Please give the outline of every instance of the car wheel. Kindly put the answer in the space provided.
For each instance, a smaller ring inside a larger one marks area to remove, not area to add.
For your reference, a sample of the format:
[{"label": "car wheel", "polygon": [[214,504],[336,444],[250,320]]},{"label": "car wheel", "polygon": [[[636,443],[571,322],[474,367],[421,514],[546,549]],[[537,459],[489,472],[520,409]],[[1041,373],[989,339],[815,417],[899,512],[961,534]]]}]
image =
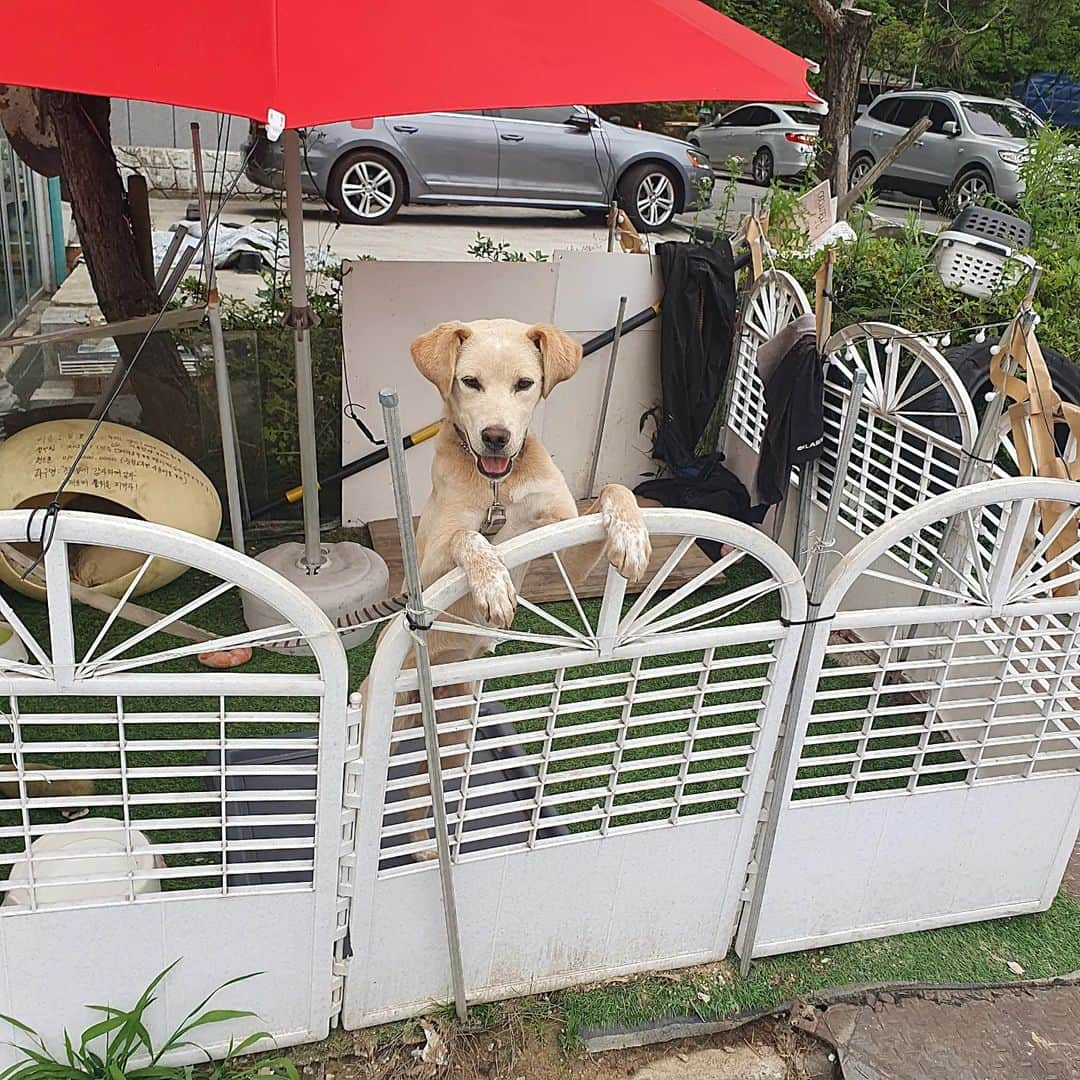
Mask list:
[{"label": "car wheel", "polygon": [[669,224],[677,212],[678,192],[673,172],[664,165],[647,163],[632,168],[626,173],[619,185],[619,202],[638,232],[652,232],[662,229]]},{"label": "car wheel", "polygon": [[774,173],[774,161],[772,153],[768,148],[762,147],[756,153],[752,161],[751,171],[755,184],[767,187],[771,183]]},{"label": "car wheel", "polygon": [[328,186],[328,198],[341,215],[342,219],[350,223],[373,225],[386,223],[396,215],[403,201],[405,190],[404,177],[399,167],[387,157],[370,150],[357,150],[344,155],[334,166]]},{"label": "car wheel", "polygon": [[860,154],[852,161],[849,172],[849,190],[855,187],[866,175],[873,168],[874,162],[871,156],[867,154]]},{"label": "car wheel", "polygon": [[975,168],[962,173],[954,182],[947,195],[950,207],[953,212],[958,212],[969,205],[980,202],[988,195],[993,194],[993,183],[990,175],[981,169]]}]

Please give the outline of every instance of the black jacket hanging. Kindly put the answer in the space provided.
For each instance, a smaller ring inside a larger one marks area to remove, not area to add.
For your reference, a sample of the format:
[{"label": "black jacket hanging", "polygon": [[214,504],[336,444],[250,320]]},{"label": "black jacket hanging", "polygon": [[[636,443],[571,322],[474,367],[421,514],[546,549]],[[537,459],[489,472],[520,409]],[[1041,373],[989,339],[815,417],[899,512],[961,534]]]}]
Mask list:
[{"label": "black jacket hanging", "polygon": [[696,447],[722,392],[731,350],[735,308],[735,283],[731,246],[723,237],[713,246],[684,242],[664,242],[656,248],[665,286],[662,310],[661,356],[662,412],[654,438],[652,455],[675,468],[692,464]]},{"label": "black jacket hanging", "polygon": [[764,507],[781,502],[786,497],[792,466],[810,461],[821,455],[824,435],[823,408],[824,373],[822,358],[817,349],[813,314],[801,317],[760,347],[757,358],[758,372],[763,384],[767,417],[756,476],[757,498]]}]

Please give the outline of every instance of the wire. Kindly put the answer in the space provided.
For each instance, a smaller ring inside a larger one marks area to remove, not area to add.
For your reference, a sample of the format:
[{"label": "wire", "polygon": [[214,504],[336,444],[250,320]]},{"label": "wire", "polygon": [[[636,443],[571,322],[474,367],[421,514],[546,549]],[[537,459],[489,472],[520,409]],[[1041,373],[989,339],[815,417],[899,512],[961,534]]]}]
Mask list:
[{"label": "wire", "polygon": [[[135,365],[167,311],[169,302],[180,285],[177,280],[168,296],[161,296],[161,307],[111,392],[105,406],[89,431],[60,483],[46,506],[32,510],[27,522],[26,538],[27,543],[39,545],[41,549],[38,555],[19,577],[24,580],[42,564],[54,537],[63,493],[120,394]],[[233,193],[253,151],[253,146],[229,189],[223,197],[214,224],[220,216],[225,202]],[[45,512],[40,531],[36,540],[32,536],[33,525],[39,511]],[[209,227],[204,233],[201,244],[209,243]]]}]

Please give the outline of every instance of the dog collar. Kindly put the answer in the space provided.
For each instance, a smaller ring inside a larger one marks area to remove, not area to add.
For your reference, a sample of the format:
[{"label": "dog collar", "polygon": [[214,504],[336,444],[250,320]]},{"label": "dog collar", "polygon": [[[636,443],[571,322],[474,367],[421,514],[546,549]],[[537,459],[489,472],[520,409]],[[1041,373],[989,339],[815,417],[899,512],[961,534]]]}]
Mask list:
[{"label": "dog collar", "polygon": [[[506,525],[506,513],[505,508],[500,499],[500,486],[501,480],[488,478],[491,489],[491,502],[486,511],[480,531],[485,538],[489,538],[497,534]],[[453,428],[461,448],[475,460],[476,456],[461,430],[454,423]]]}]

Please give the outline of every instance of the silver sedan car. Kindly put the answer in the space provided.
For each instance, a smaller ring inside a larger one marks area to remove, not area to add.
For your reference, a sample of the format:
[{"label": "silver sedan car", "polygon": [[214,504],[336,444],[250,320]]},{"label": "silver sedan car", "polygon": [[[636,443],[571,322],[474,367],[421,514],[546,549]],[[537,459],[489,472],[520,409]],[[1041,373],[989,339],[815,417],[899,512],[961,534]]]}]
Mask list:
[{"label": "silver sedan car", "polygon": [[[321,195],[338,210],[345,221],[361,224],[381,224],[391,220],[403,204],[505,205],[579,210],[588,215],[603,215],[615,197],[640,232],[662,229],[679,213],[708,206],[714,176],[705,152],[683,141],[605,121],[583,106],[436,113],[358,120],[309,129],[303,135],[303,184],[308,193]],[[281,188],[281,145],[268,141],[263,126],[253,123],[245,150],[247,178],[262,186]]]},{"label": "silver sedan car", "polygon": [[790,177],[804,173],[813,159],[821,115],[807,108],[758,103],[741,106],[714,121],[694,129],[688,137],[691,143],[701,147],[714,163],[725,163],[731,158],[738,158],[743,174],[749,173],[757,184],[767,187],[774,177]]}]

